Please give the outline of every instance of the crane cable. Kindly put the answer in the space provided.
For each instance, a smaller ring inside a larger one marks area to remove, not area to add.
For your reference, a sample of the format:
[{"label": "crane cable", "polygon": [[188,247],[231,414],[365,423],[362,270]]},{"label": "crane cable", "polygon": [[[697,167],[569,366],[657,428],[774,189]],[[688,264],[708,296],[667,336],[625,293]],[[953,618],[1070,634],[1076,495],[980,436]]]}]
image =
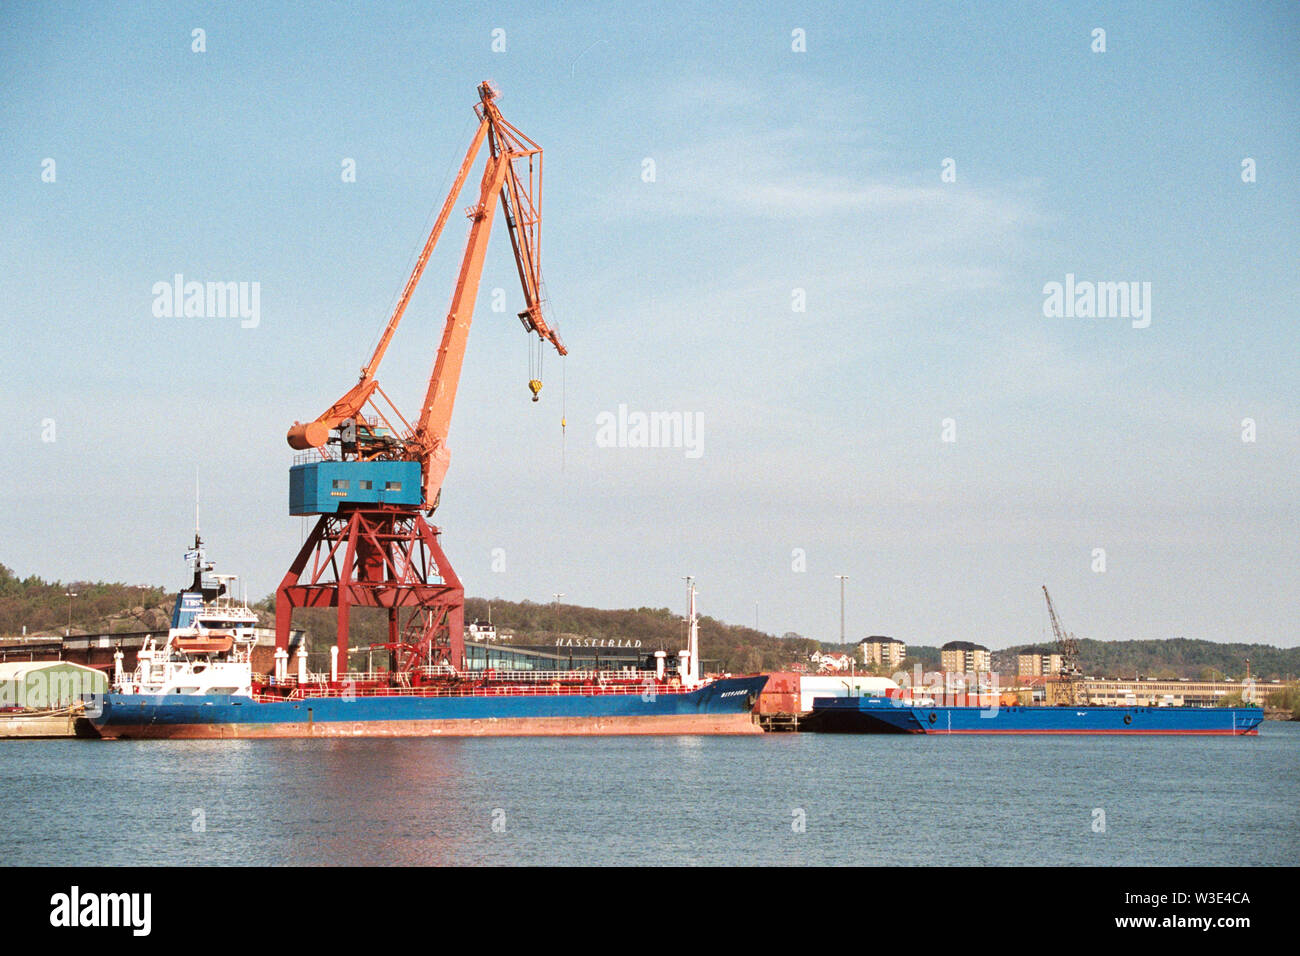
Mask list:
[{"label": "crane cable", "polygon": [[[546,343],[539,334],[534,348],[533,342],[530,337],[527,344],[528,362],[529,388],[532,393],[534,402],[539,401],[543,365],[546,348]],[[567,369],[566,356],[561,356],[561,471],[564,471],[566,460],[567,419]]]},{"label": "crane cable", "polygon": [[561,453],[561,471],[564,472],[565,460],[565,453],[567,430],[567,419],[566,415],[567,403],[567,383],[566,378],[567,364],[565,360],[565,356],[561,356],[562,386],[562,409],[561,428],[562,432]]},{"label": "crane cable", "polygon": [[533,343],[529,337],[528,342],[529,370],[528,388],[532,395],[533,402],[539,402],[539,394],[542,387],[542,368],[545,343],[539,334],[536,345],[536,354],[534,355]]}]

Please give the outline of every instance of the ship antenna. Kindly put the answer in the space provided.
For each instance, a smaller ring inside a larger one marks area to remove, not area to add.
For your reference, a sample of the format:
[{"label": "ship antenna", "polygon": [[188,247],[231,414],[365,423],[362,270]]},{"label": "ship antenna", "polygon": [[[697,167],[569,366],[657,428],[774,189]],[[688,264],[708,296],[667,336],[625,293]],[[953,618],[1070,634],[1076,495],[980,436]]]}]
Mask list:
[{"label": "ship antenna", "polygon": [[195,493],[195,547],[198,548],[200,544],[200,497],[199,474],[198,466],[196,466]]}]

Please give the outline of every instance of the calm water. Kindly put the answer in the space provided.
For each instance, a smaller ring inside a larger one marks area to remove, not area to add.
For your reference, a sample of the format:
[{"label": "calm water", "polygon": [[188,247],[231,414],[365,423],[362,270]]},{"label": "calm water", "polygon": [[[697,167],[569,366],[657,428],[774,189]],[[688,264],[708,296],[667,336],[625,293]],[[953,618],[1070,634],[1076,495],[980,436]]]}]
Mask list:
[{"label": "calm water", "polygon": [[[750,738],[648,738],[284,741],[0,741],[0,852],[8,865],[193,864],[1300,864],[1300,724],[1267,723],[1258,738],[1017,738],[778,735]],[[1105,832],[1094,832],[1095,807],[1105,812]]]}]

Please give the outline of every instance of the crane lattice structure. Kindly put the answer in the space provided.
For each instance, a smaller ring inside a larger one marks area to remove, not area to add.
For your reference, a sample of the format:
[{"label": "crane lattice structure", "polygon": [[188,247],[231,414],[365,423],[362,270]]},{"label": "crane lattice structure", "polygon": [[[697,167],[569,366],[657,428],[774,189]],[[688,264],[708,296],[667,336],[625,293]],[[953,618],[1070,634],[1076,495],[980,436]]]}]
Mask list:
[{"label": "crane lattice structure", "polygon": [[1060,702],[1072,706],[1078,706],[1085,703],[1083,697],[1082,672],[1079,660],[1078,642],[1074,634],[1065,632],[1059,622],[1048,591],[1045,584],[1042,588],[1044,594],[1058,652],[1062,661],[1058,677],[1058,685],[1061,698]]}]

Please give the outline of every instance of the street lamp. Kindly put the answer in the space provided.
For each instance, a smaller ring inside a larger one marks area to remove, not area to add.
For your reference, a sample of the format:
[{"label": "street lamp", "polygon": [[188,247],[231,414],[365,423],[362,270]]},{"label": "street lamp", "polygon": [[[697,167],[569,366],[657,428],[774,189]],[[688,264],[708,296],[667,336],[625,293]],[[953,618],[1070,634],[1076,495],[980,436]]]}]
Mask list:
[{"label": "street lamp", "polygon": [[553,596],[554,599],[553,604],[558,605],[559,599],[565,596],[563,593],[554,593]]},{"label": "street lamp", "polygon": [[72,600],[79,595],[75,592],[70,590],[64,593],[69,598],[68,613],[68,620],[67,627],[65,630],[65,638],[70,636],[70,632],[72,612]]},{"label": "street lamp", "polygon": [[845,574],[836,574],[835,576],[840,582],[841,612],[840,643],[845,644],[845,582],[849,576]]},{"label": "street lamp", "polygon": [[[151,587],[148,585],[138,584],[130,586],[132,590],[138,592],[138,598],[142,613],[148,609],[145,605]],[[137,620],[141,620],[139,617]]]}]

